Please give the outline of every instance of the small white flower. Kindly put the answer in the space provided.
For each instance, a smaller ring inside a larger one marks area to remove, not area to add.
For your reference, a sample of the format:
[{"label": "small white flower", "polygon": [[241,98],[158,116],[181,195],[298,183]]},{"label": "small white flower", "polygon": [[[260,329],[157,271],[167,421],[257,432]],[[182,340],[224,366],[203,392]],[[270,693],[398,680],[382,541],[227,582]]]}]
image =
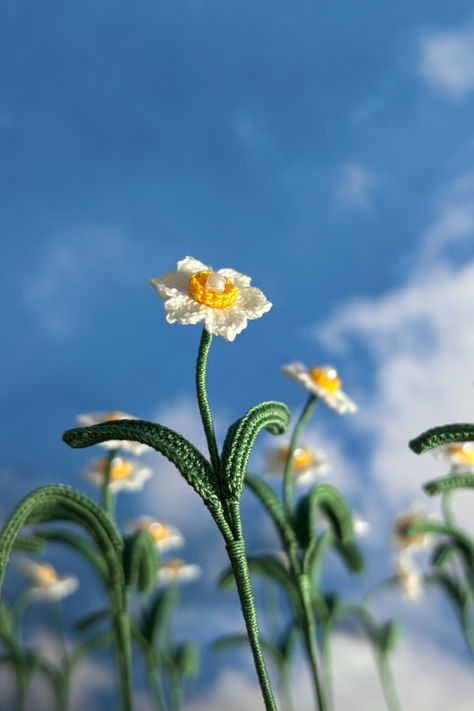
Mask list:
[{"label": "small white flower", "polygon": [[353,525],[354,535],[361,538],[365,537],[371,530],[371,526],[369,522],[356,512],[354,512],[352,517]]},{"label": "small white flower", "polygon": [[410,559],[406,556],[399,555],[395,560],[395,576],[398,583],[403,592],[404,596],[411,601],[417,601],[423,593],[423,584],[422,577],[419,570],[414,566]]},{"label": "small white flower", "polygon": [[[327,462],[326,454],[323,450],[301,445],[294,450],[292,465],[292,472],[293,476],[298,483],[311,483],[317,476],[327,472],[329,468]],[[288,442],[277,447],[273,447],[264,451],[264,455],[266,459],[266,474],[276,476],[283,476],[286,463],[288,459],[290,447]]]},{"label": "small white flower", "polygon": [[53,567],[47,564],[35,562],[27,559],[24,559],[18,562],[18,567],[20,571],[31,583],[29,590],[30,597],[36,600],[41,600],[56,601],[64,598],[75,592],[79,586],[79,581],[76,575],[71,575],[59,576]]},{"label": "small white flower", "polygon": [[316,366],[308,368],[303,364],[299,362],[293,362],[282,367],[281,372],[288,377],[296,382],[323,401],[326,405],[340,414],[353,413],[357,411],[357,407],[353,401],[341,390],[341,381],[335,369],[331,366]]},{"label": "small white flower", "polygon": [[[148,480],[152,473],[151,469],[140,462],[117,456],[113,458],[110,464],[109,489],[113,492],[124,490],[134,491],[142,488],[146,480]],[[103,487],[105,481],[108,462],[108,457],[92,460],[89,466],[83,473],[83,477],[91,482],[99,488]]]},{"label": "small white flower", "polygon": [[399,549],[404,550],[414,550],[427,547],[430,543],[431,538],[428,533],[407,533],[406,530],[410,525],[418,521],[428,519],[429,515],[422,511],[411,508],[397,516],[393,525],[393,536],[394,542]]},{"label": "small white flower", "polygon": [[449,463],[451,467],[450,473],[474,473],[474,442],[452,442],[441,446],[433,450],[433,454],[438,458]]},{"label": "small white flower", "polygon": [[215,271],[197,260],[188,256],[177,263],[177,270],[165,273],[158,277],[150,279],[150,283],[155,289],[159,296],[164,299],[164,306],[167,323],[195,324],[204,321],[205,328],[210,334],[221,336],[228,341],[232,341],[247,325],[247,321],[258,318],[270,309],[272,305],[260,290],[250,285],[251,278],[232,269],[226,268]]},{"label": "small white flower", "polygon": [[157,521],[151,517],[147,516],[142,516],[134,521],[130,522],[126,528],[127,534],[131,535],[141,530],[145,530],[149,533],[158,549],[162,553],[180,547],[184,544],[184,538],[179,530],[174,526]]},{"label": "small white flower", "polygon": [[[136,417],[121,411],[101,411],[77,415],[76,419],[81,425],[87,427],[102,423],[125,419],[136,420]],[[134,455],[139,456],[151,447],[145,444],[137,442],[121,440],[110,440],[99,444],[109,450],[117,449]]]},{"label": "small white flower", "polygon": [[189,582],[198,578],[201,574],[201,569],[198,565],[192,564],[187,564],[183,561],[179,559],[173,559],[175,560],[166,561],[162,563],[158,571],[157,577],[159,582],[166,584],[174,582]]}]

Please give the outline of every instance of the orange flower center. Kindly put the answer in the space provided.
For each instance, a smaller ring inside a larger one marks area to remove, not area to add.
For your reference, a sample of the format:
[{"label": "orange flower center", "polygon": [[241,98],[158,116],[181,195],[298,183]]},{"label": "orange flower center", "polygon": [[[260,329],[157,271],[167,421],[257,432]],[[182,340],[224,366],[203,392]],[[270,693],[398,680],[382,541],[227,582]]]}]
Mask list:
[{"label": "orange flower center", "polygon": [[[292,466],[296,469],[300,470],[309,467],[313,463],[314,459],[312,452],[308,449],[303,447],[299,447],[295,449],[293,455]],[[289,445],[282,447],[281,452],[281,457],[283,462],[286,463],[288,459],[290,449]]]},{"label": "orange flower center", "polygon": [[320,387],[329,393],[333,393],[340,389],[341,385],[341,381],[337,375],[337,371],[331,366],[326,366],[318,367],[314,366],[309,370],[309,374],[313,381]]},{"label": "orange flower center", "polygon": [[397,518],[394,525],[394,537],[398,545],[403,548],[416,547],[423,547],[427,542],[429,537],[427,533],[407,533],[407,529],[414,523],[425,518],[423,514],[416,512],[409,512],[402,515]]},{"label": "orange flower center", "polygon": [[474,448],[471,443],[450,443],[448,446],[448,450],[453,459],[457,462],[461,464],[470,465],[474,464]]},{"label": "orange flower center", "polygon": [[123,419],[123,415],[118,411],[112,411],[106,415],[105,420],[106,422],[119,420]]},{"label": "orange flower center", "polygon": [[153,523],[146,525],[146,529],[150,534],[156,543],[160,543],[169,539],[171,535],[169,527],[159,522],[153,522]]},{"label": "orange flower center", "polygon": [[236,286],[225,277],[215,272],[209,271],[201,271],[193,274],[189,281],[189,290],[191,298],[200,303],[211,308],[222,309],[232,306],[235,301],[239,290]]},{"label": "orange flower center", "polygon": [[178,573],[185,565],[182,559],[173,559],[173,560],[167,561],[163,565],[162,567],[169,571],[173,572],[174,573]]},{"label": "orange flower center", "polygon": [[[113,481],[120,480],[128,478],[132,470],[132,465],[130,461],[117,457],[112,460],[110,467],[110,480]],[[105,476],[108,464],[108,458],[106,457],[99,463],[99,470]]]},{"label": "orange flower center", "polygon": [[46,587],[58,581],[58,577],[56,572],[52,566],[44,564],[39,567],[35,572],[35,581],[39,586]]}]

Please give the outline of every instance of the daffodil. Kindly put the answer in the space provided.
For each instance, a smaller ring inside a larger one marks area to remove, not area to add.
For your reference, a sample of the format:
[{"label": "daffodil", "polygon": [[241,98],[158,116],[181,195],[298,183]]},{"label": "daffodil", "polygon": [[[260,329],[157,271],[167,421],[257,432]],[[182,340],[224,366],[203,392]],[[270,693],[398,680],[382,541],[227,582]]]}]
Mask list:
[{"label": "daffodil", "polygon": [[258,318],[270,309],[272,305],[260,290],[250,285],[251,278],[229,268],[214,271],[210,267],[189,256],[178,262],[176,271],[167,272],[158,277],[150,279],[150,283],[164,302],[167,323],[195,324],[203,321],[209,334],[221,336],[228,341],[232,341],[247,325],[247,321]]},{"label": "daffodil", "polygon": [[395,577],[405,597],[412,601],[417,601],[421,596],[423,592],[423,588],[422,577],[418,569],[407,556],[398,555],[395,561]]},{"label": "daffodil", "polygon": [[178,548],[184,544],[184,538],[179,530],[174,526],[160,522],[148,516],[143,516],[129,523],[125,531],[129,534],[133,534],[139,531],[146,530],[150,535],[159,551],[162,553],[166,551]]},{"label": "daffodil", "polygon": [[395,520],[393,527],[393,539],[398,548],[403,550],[424,548],[429,545],[430,537],[428,533],[418,532],[410,533],[406,531],[410,526],[418,521],[427,519],[428,515],[425,513],[412,508],[400,514]]},{"label": "daffodil", "polygon": [[441,446],[432,451],[440,459],[447,462],[451,465],[451,469],[450,473],[474,473],[474,442],[452,442]]},{"label": "daffodil", "polygon": [[[127,490],[131,491],[141,489],[146,481],[152,475],[152,470],[138,461],[131,460],[120,456],[115,456],[110,463],[109,486],[110,491],[115,492],[122,490]],[[83,477],[91,482],[99,488],[103,487],[105,482],[107,469],[109,462],[108,456],[92,460],[89,466],[83,473]]]},{"label": "daffodil", "polygon": [[[125,419],[136,420],[136,417],[121,411],[101,411],[77,415],[76,419],[81,425],[87,427],[102,423]],[[110,450],[120,450],[134,455],[139,456],[149,449],[148,445],[137,442],[117,440],[110,440],[100,443],[100,446],[104,447]]]},{"label": "daffodil", "polygon": [[328,365],[324,366],[315,366],[308,368],[303,364],[299,362],[293,362],[282,367],[281,372],[288,377],[298,383],[308,391],[323,401],[326,405],[340,414],[353,413],[357,411],[357,407],[353,401],[342,391],[341,387],[342,383],[334,367]]},{"label": "daffodil", "polygon": [[35,562],[27,559],[23,559],[18,563],[18,567],[21,573],[30,581],[29,594],[31,598],[38,600],[56,601],[64,598],[75,592],[79,586],[79,581],[76,575],[69,575],[59,576],[54,568],[48,564]]},{"label": "daffodil", "polygon": [[174,559],[172,560],[163,562],[160,567],[157,576],[159,582],[167,584],[174,582],[190,582],[198,578],[201,573],[201,569],[198,565],[185,563],[182,559]]},{"label": "daffodil", "polygon": [[[327,472],[329,468],[327,462],[326,456],[323,450],[314,448],[309,446],[299,445],[294,451],[292,461],[292,473],[296,481],[300,483],[308,483],[313,481],[317,476]],[[276,476],[282,476],[289,456],[290,448],[289,444],[282,444],[281,446],[272,448],[263,452],[266,459],[266,474]]]}]

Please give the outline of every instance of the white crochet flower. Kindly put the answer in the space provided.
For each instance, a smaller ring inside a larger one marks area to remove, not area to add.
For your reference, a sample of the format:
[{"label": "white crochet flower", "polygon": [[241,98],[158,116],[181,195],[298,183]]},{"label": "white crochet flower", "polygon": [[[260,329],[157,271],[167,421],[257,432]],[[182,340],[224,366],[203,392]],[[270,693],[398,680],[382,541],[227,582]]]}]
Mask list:
[{"label": "white crochet flower", "polygon": [[162,553],[180,547],[184,544],[184,538],[180,531],[174,526],[160,522],[148,516],[142,516],[127,525],[126,530],[127,534],[131,535],[142,530],[146,530],[152,538],[158,550]]},{"label": "white crochet flower", "polygon": [[409,600],[415,602],[423,595],[423,582],[422,577],[417,567],[413,565],[411,560],[408,556],[399,555],[395,560],[395,577],[405,597]]},{"label": "white crochet flower", "polygon": [[[329,468],[327,462],[326,454],[323,450],[308,446],[300,445],[294,450],[292,465],[292,472],[293,476],[298,483],[311,483],[317,476],[327,472]],[[288,459],[290,446],[286,443],[277,447],[273,447],[264,451],[264,455],[266,459],[266,474],[273,476],[283,476],[286,463]]]},{"label": "white crochet flower", "polygon": [[[110,465],[109,486],[110,491],[115,492],[122,490],[135,491],[141,489],[146,481],[150,478],[152,471],[149,467],[143,465],[139,462],[117,456],[113,458]],[[88,467],[83,473],[83,477],[99,488],[102,488],[105,482],[106,474],[108,463],[108,457],[92,460]]]},{"label": "white crochet flower", "polygon": [[21,573],[30,581],[29,594],[32,599],[39,600],[56,601],[64,598],[75,592],[79,586],[79,581],[76,575],[71,575],[59,576],[53,567],[47,564],[35,562],[27,559],[24,559],[18,562],[18,567]]},{"label": "white crochet flower", "polygon": [[[81,425],[87,427],[102,423],[125,419],[136,420],[136,417],[121,411],[101,411],[77,415],[76,419]],[[138,442],[119,440],[112,440],[100,443],[100,446],[110,450],[115,449],[119,449],[134,455],[139,456],[150,448],[148,445]]]},{"label": "white crochet flower", "polygon": [[168,323],[194,324],[204,321],[205,328],[210,334],[221,336],[228,341],[232,341],[247,325],[247,320],[259,318],[273,306],[260,290],[250,285],[251,278],[232,269],[226,268],[214,271],[208,266],[189,256],[177,263],[177,270],[165,273],[158,277],[150,279],[150,283],[155,289],[159,296],[164,299],[164,306]]},{"label": "white crochet flower", "polygon": [[451,467],[450,473],[474,473],[474,442],[451,442],[443,445],[433,450],[433,454],[438,458],[449,463]]},{"label": "white crochet flower", "polygon": [[325,402],[326,405],[340,414],[353,413],[357,411],[357,407],[353,401],[341,390],[341,382],[335,369],[331,366],[316,366],[308,368],[303,364],[299,362],[293,362],[282,367],[281,372],[288,377],[298,383],[314,395]]},{"label": "white crochet flower", "polygon": [[393,525],[393,536],[394,542],[399,549],[412,551],[418,549],[425,548],[430,544],[431,538],[429,533],[407,533],[406,530],[409,526],[418,521],[425,520],[431,516],[423,511],[412,508],[406,511],[397,516]]},{"label": "white crochet flower", "polygon": [[158,582],[166,584],[177,582],[190,582],[198,578],[201,574],[201,569],[198,565],[192,564],[187,564],[183,561],[179,559],[172,560],[163,562],[160,567],[157,574]]}]

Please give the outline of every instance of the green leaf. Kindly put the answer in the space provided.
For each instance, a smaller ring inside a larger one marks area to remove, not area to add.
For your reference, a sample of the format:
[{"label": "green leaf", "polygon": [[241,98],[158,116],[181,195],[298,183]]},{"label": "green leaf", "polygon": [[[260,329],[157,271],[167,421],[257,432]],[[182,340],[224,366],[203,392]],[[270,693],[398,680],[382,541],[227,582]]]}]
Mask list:
[{"label": "green leaf", "polygon": [[200,651],[198,645],[193,642],[184,642],[175,646],[172,651],[172,655],[175,666],[180,676],[184,678],[197,675],[200,667]]},{"label": "green leaf", "polygon": [[11,636],[14,628],[14,624],[12,615],[5,601],[1,600],[0,603],[0,637],[7,637]]},{"label": "green leaf", "polygon": [[109,614],[108,608],[103,608],[93,612],[85,616],[75,623],[76,629],[82,631],[86,630],[94,626],[98,623],[108,618]]},{"label": "green leaf", "polygon": [[[294,595],[295,589],[293,581],[290,574],[286,568],[276,556],[271,554],[261,554],[248,557],[248,565],[250,573],[267,578],[281,585],[287,590],[290,595]],[[230,589],[235,583],[235,579],[231,568],[229,567],[219,576],[218,585],[221,589]]]},{"label": "green leaf", "polygon": [[434,567],[441,568],[449,560],[456,551],[456,546],[449,542],[447,543],[441,543],[436,546],[433,551],[431,557],[431,562]]},{"label": "green leaf", "polygon": [[18,536],[15,541],[13,547],[15,550],[19,550],[31,553],[39,553],[43,551],[44,545],[44,541],[39,537],[35,535],[30,535],[28,536]]},{"label": "green leaf", "polygon": [[434,521],[427,519],[419,520],[411,524],[407,528],[407,535],[422,533],[433,533],[447,536],[451,539],[451,543],[457,547],[465,562],[468,574],[472,576],[474,573],[474,544],[466,533],[457,527],[451,526],[439,521]]},{"label": "green leaf", "polygon": [[249,457],[256,438],[262,429],[266,429],[273,434],[282,434],[287,428],[290,418],[289,409],[281,402],[268,401],[260,404],[250,409],[245,415],[230,426],[224,442],[221,458],[221,481],[225,497],[231,500],[239,501],[243,490],[243,483]]},{"label": "green leaf", "polygon": [[197,449],[187,440],[173,430],[158,424],[141,420],[128,420],[124,419],[101,423],[90,427],[77,428],[66,431],[63,435],[63,440],[70,446],[74,448],[82,448],[110,440],[124,440],[138,442],[148,445],[165,456],[175,465],[187,482],[198,493],[208,506],[220,509],[220,502],[218,496],[218,485],[214,474],[209,463]]},{"label": "green leaf", "polygon": [[474,424],[465,423],[440,426],[431,428],[409,442],[409,446],[415,453],[420,454],[429,450],[447,443],[453,442],[474,441]]},{"label": "green leaf", "polygon": [[428,584],[433,584],[441,588],[454,607],[457,613],[462,617],[462,613],[466,600],[466,593],[460,584],[452,577],[444,571],[437,571],[434,573],[424,577],[424,582]]},{"label": "green leaf", "polygon": [[307,494],[301,497],[298,503],[295,516],[295,529],[301,545],[305,550],[314,545],[316,538],[316,509],[321,509],[329,520],[336,536],[342,543],[348,540],[353,536],[353,524],[352,513],[343,496],[331,485],[324,483],[314,485]]},{"label": "green leaf", "polygon": [[150,534],[145,530],[140,530],[132,535],[125,538],[123,555],[125,578],[127,586],[131,588],[136,587],[143,593],[153,587],[156,581],[158,566],[158,558],[155,544]]},{"label": "green leaf", "polygon": [[[223,652],[238,646],[242,646],[248,648],[249,642],[247,634],[229,634],[217,639],[212,645],[212,650],[217,653]],[[280,647],[270,640],[264,637],[260,636],[259,640],[263,651],[269,656],[278,667],[282,665],[285,660],[282,654]]]},{"label": "green leaf", "polygon": [[423,487],[426,492],[430,495],[434,495],[461,488],[474,488],[474,474],[451,474],[426,483]]},{"label": "green leaf", "polygon": [[402,628],[400,624],[397,620],[390,620],[379,627],[378,635],[380,651],[384,654],[390,654],[398,643],[402,633]]},{"label": "green leaf", "polygon": [[97,546],[82,536],[76,534],[64,529],[38,529],[35,534],[37,538],[48,542],[64,544],[74,549],[94,567],[104,581],[107,581],[107,564],[97,548]]},{"label": "green leaf", "polygon": [[273,521],[284,547],[290,547],[296,545],[296,538],[290,523],[280,500],[272,488],[263,480],[259,477],[253,474],[247,473],[245,476],[245,483],[256,495],[261,502]]},{"label": "green leaf", "polygon": [[336,539],[334,542],[335,549],[339,554],[350,572],[353,573],[358,574],[364,571],[365,567],[365,562],[360,549],[354,541],[349,541],[341,542]]},{"label": "green leaf", "polygon": [[177,603],[179,595],[177,586],[170,586],[157,591],[153,596],[143,614],[140,626],[142,634],[151,645],[160,645],[166,630],[168,620],[170,620],[172,611]]}]

